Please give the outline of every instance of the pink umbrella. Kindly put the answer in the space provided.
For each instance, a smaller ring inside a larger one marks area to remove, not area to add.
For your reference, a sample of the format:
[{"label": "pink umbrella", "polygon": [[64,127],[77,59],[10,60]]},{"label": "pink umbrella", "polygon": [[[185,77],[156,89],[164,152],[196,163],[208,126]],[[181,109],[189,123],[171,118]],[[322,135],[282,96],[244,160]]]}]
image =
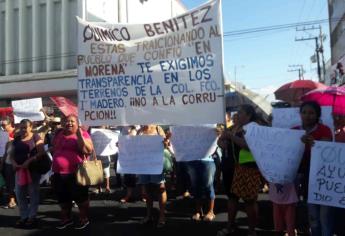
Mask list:
[{"label": "pink umbrella", "polygon": [[337,87],[332,86],[322,89],[316,89],[305,94],[302,98],[303,101],[314,101],[318,102],[321,106],[332,106],[333,108],[333,113],[339,115],[345,115],[345,87]]},{"label": "pink umbrella", "polygon": [[285,84],[279,88],[274,92],[276,99],[296,104],[300,102],[300,98],[306,93],[312,90],[320,88],[327,88],[327,86],[323,84],[309,80],[297,80],[292,82]]}]

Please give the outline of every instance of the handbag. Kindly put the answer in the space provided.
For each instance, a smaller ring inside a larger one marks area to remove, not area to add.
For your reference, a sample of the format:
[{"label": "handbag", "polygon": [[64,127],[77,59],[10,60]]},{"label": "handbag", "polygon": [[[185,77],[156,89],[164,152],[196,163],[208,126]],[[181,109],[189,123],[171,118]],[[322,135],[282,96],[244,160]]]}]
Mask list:
[{"label": "handbag", "polygon": [[97,160],[95,151],[93,149],[92,155],[92,159],[90,160],[85,159],[79,166],[76,172],[76,178],[77,184],[81,185],[82,186],[88,186],[97,185],[103,183],[103,173],[102,162],[99,160]]},{"label": "handbag", "polygon": [[[35,172],[41,175],[43,175],[47,173],[47,172],[51,170],[52,162],[52,160],[46,150],[44,153],[44,154],[39,156],[36,160],[32,161],[29,165],[29,171],[31,172]],[[38,153],[36,145],[35,146],[31,151],[30,154],[30,158]],[[35,143],[36,143],[35,137],[34,139]]]}]

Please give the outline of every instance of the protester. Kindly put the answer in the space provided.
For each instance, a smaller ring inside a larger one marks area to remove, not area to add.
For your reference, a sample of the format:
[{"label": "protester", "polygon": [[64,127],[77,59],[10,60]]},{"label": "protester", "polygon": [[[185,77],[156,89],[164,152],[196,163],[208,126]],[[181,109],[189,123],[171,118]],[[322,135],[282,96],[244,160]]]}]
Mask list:
[{"label": "protester", "polygon": [[[124,177],[124,185],[126,189],[126,193],[125,197],[121,198],[120,202],[122,203],[126,203],[132,199],[133,197],[133,191],[136,185],[136,175],[134,174],[125,174]],[[136,136],[137,135],[137,131],[135,126],[130,126],[127,131],[128,135],[132,136]]]},{"label": "protester", "polygon": [[6,192],[8,196],[8,201],[6,205],[4,205],[4,208],[12,209],[16,207],[15,191],[15,172],[12,165],[10,155],[12,147],[12,142],[14,138],[15,133],[15,129],[12,122],[10,117],[4,117],[1,121],[1,126],[4,131],[8,133],[9,138],[9,142],[6,144],[5,151],[3,158],[1,160],[2,169],[2,173],[5,179],[6,187]]},{"label": "protester", "polygon": [[[167,195],[165,186],[165,182],[163,173],[156,175],[138,175],[139,180],[139,184],[142,185],[142,190],[146,200],[147,213],[145,218],[141,222],[145,224],[151,222],[152,222],[153,194],[158,186],[159,192],[159,217],[157,227],[161,227],[165,226],[166,221],[165,216],[165,210],[167,199]],[[156,125],[150,124],[151,125],[146,125],[139,131],[139,135],[159,135],[165,138],[165,134],[162,128]]]},{"label": "protester", "polygon": [[[209,156],[202,157],[198,160],[188,161],[187,164],[187,170],[191,180],[192,193],[195,199],[196,203],[195,212],[191,219],[198,221],[202,220],[211,222],[215,219],[214,208],[215,196],[214,181],[216,169],[216,165],[212,155],[207,155]],[[207,204],[207,210],[205,216],[203,213],[203,205],[202,203],[203,199],[206,199]],[[216,152],[216,146],[215,149]]]},{"label": "protester", "polygon": [[248,216],[249,231],[249,235],[256,235],[255,228],[257,224],[258,213],[257,204],[256,202],[261,182],[261,176],[256,164],[251,154],[248,150],[248,147],[245,141],[244,136],[243,126],[251,122],[255,122],[257,118],[255,110],[251,105],[242,105],[239,110],[238,113],[239,124],[237,128],[232,130],[228,137],[234,145],[236,145],[241,149],[238,155],[238,162],[235,167],[234,175],[230,192],[229,206],[228,227],[218,232],[218,236],[226,235],[235,232],[235,220],[238,202],[240,198],[244,199],[246,212]]},{"label": "protester", "polygon": [[283,235],[283,233],[286,229],[288,236],[296,236],[295,229],[296,205],[298,201],[298,197],[296,192],[295,183],[284,184],[284,185],[279,184],[269,183],[269,197],[273,204],[273,212],[274,226],[275,230]]},{"label": "protester", "polygon": [[89,205],[88,186],[82,186],[77,184],[76,179],[76,173],[78,166],[88,155],[92,153],[93,147],[91,139],[88,133],[82,130],[79,126],[78,118],[74,115],[68,115],[63,121],[63,129],[57,132],[53,141],[53,160],[52,169],[54,173],[53,178],[53,186],[55,190],[61,210],[61,221],[57,228],[58,229],[63,229],[73,224],[73,220],[71,214],[72,204],[72,200],[75,200],[79,208],[79,222],[75,225],[74,229],[83,229],[89,225],[88,213]]},{"label": "protester", "polygon": [[[37,222],[36,216],[39,204],[39,186],[40,174],[33,171],[29,171],[29,164],[42,156],[44,152],[43,142],[39,135],[32,133],[33,123],[27,119],[23,119],[20,123],[20,128],[19,135],[14,140],[12,145],[11,160],[13,167],[16,171],[15,184],[15,190],[18,203],[19,204],[20,218],[16,223],[16,227],[32,227],[36,226]],[[28,194],[30,198],[30,204],[27,198]]]},{"label": "protester", "polygon": [[228,226],[220,231],[219,231],[218,235],[227,235],[233,226],[230,217],[232,213],[231,210],[231,199],[237,196],[232,196],[231,189],[235,167],[235,164],[238,163],[238,158],[241,147],[234,143],[231,139],[231,134],[235,134],[237,136],[241,136],[242,131],[240,131],[240,126],[238,118],[238,113],[234,113],[232,117],[231,116],[232,124],[227,128],[229,129],[224,130],[218,140],[217,145],[221,148],[222,152],[221,164],[222,180],[223,186],[226,194],[228,198],[228,202],[227,206],[228,210]]},{"label": "protester", "polygon": [[[298,172],[298,176],[300,183],[300,194],[303,198],[303,200],[306,200],[308,196],[309,176],[311,155],[311,148],[313,145],[315,140],[322,141],[332,141],[332,133],[330,128],[320,123],[321,112],[321,108],[319,104],[313,101],[308,101],[301,104],[300,109],[300,114],[303,125],[294,127],[294,129],[298,129],[305,130],[306,134],[302,138],[302,142],[305,143],[305,149],[301,163]],[[333,212],[333,208],[329,206],[325,206],[316,204],[308,204],[308,210],[309,222],[311,230],[311,233],[313,236],[318,235],[329,236],[333,235],[334,219]]]},{"label": "protester", "polygon": [[[103,155],[105,156],[99,155],[97,155],[97,159],[100,160],[101,160],[103,172],[105,189],[104,192],[108,194],[111,193],[110,184],[110,171],[111,157],[108,155]],[[98,188],[95,189],[94,193],[98,194],[103,192],[102,185],[102,184],[98,185]],[[96,127],[102,129],[107,129],[107,127],[105,126],[99,126],[101,127]]]}]

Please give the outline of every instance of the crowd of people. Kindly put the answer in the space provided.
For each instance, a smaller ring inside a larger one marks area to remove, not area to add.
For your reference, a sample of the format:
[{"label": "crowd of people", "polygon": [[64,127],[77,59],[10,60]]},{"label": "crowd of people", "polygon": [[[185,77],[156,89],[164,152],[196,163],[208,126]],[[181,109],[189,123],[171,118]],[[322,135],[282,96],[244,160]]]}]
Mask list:
[{"label": "crowd of people", "polygon": [[[300,107],[301,125],[290,129],[304,130],[305,134],[301,140],[305,145],[305,149],[295,182],[282,185],[266,182],[262,176],[244,137],[245,131],[243,127],[253,121],[260,125],[270,126],[270,120],[266,121],[258,115],[252,105],[241,105],[236,113],[227,113],[227,124],[217,126],[216,131],[218,136],[217,146],[212,155],[201,156],[199,160],[184,162],[175,162],[173,148],[170,142],[171,133],[160,126],[155,124],[141,126],[117,127],[123,135],[161,135],[164,140],[164,171],[158,175],[144,175],[124,174],[122,183],[126,188],[126,194],[120,201],[125,204],[133,198],[133,191],[137,184],[141,186],[142,200],[146,202],[146,215],[140,222],[144,224],[153,222],[153,200],[158,195],[159,207],[159,217],[156,223],[157,227],[164,227],[167,220],[166,216],[167,192],[165,180],[167,175],[179,186],[179,190],[184,197],[194,196],[195,210],[191,216],[191,220],[212,222],[215,218],[214,210],[217,184],[221,181],[223,190],[228,198],[228,222],[225,228],[217,232],[217,236],[236,235],[236,217],[239,199],[243,200],[248,218],[248,235],[255,235],[259,215],[257,203],[259,191],[265,186],[269,189],[269,197],[273,205],[274,227],[278,234],[296,235],[296,208],[298,201],[307,205],[309,220],[308,230],[311,235],[330,236],[334,234],[335,212],[341,210],[333,207],[307,203],[311,149],[316,140],[330,141],[345,142],[345,117],[334,115],[335,131],[320,122],[321,108],[316,102],[304,102]],[[39,204],[40,174],[32,167],[35,162],[41,160],[46,154],[44,145],[48,145],[48,150],[52,155],[52,174],[49,181],[54,191],[61,210],[61,220],[56,229],[64,229],[73,225],[75,229],[85,229],[89,224],[89,186],[77,185],[76,172],[80,164],[92,154],[94,147],[88,130],[80,125],[77,116],[71,115],[64,117],[50,116],[46,115],[46,121],[37,124],[25,118],[18,124],[14,125],[11,118],[3,117],[1,121],[2,131],[8,133],[9,140],[1,159],[1,168],[6,184],[4,188],[8,196],[6,208],[19,208],[19,217],[15,227],[36,227]],[[97,157],[102,160],[105,180],[105,193],[111,193],[110,168],[111,157]],[[79,221],[75,223],[71,215],[73,204],[79,207]],[[102,192],[102,186],[97,186],[95,191]]]}]

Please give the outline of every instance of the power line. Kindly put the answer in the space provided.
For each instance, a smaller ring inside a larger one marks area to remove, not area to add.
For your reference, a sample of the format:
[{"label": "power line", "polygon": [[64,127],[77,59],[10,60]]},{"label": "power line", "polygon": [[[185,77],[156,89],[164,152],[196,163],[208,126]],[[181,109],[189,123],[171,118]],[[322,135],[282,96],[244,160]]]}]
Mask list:
[{"label": "power line", "polygon": [[[234,36],[251,33],[268,31],[277,30],[283,29],[294,28],[301,26],[313,25],[318,24],[322,24],[329,23],[329,20],[327,19],[323,19],[321,20],[317,20],[301,22],[284,24],[280,25],[274,25],[262,27],[245,29],[241,30],[232,31],[224,32],[224,37]],[[344,21],[344,19],[338,18],[332,18],[331,20],[332,22],[337,21]]]},{"label": "power line", "polygon": [[[317,20],[301,22],[292,23],[277,25],[265,26],[263,27],[251,28],[240,30],[230,31],[224,32],[223,37],[225,38],[232,37],[236,37],[247,34],[251,34],[270,31],[279,31],[290,30],[291,28],[295,28],[300,26],[304,26],[316,24],[322,24],[327,23],[330,21],[327,19],[319,19],[321,20]],[[0,61],[0,65],[16,63],[21,62],[28,62],[39,61],[48,59],[52,59],[65,57],[69,57],[76,56],[76,54],[72,53],[64,53],[62,54],[58,54],[48,55],[36,57],[25,58],[10,60],[6,60]],[[345,19],[337,18],[332,18],[331,21],[345,21]]]}]

